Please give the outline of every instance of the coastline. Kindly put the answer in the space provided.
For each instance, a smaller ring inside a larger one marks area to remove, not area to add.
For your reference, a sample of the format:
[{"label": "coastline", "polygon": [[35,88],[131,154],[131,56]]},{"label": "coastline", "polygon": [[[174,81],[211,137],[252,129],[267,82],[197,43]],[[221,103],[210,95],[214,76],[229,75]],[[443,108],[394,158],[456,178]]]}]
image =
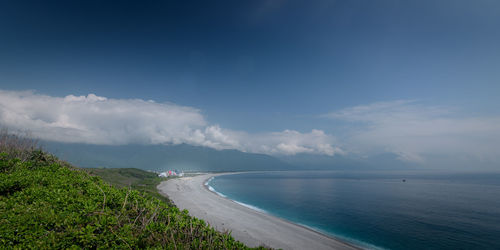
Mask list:
[{"label": "coastline", "polygon": [[220,173],[218,174],[208,174],[191,177],[186,177],[165,181],[161,183],[157,187],[160,193],[167,196],[181,209],[187,209],[191,215],[204,220],[219,231],[230,231],[233,237],[251,247],[264,246],[275,248],[288,249],[359,249],[361,248],[329,236],[302,225],[291,222],[281,218],[276,217],[265,212],[256,210],[232,200],[221,196],[209,190],[205,183],[211,178],[216,176],[236,173]]}]

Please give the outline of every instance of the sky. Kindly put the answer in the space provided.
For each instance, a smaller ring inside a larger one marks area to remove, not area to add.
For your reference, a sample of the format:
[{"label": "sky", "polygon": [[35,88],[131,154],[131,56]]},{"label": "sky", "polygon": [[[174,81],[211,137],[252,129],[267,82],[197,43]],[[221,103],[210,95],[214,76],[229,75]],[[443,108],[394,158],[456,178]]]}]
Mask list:
[{"label": "sky", "polygon": [[315,154],[319,155],[364,157],[385,153],[395,153],[400,160],[428,164],[438,162],[450,167],[459,162],[500,168],[500,32],[500,2],[491,0],[465,1],[458,0],[408,1],[389,0],[371,1],[344,0],[288,1],[27,1],[0,1],[0,124],[9,128],[29,130],[41,139],[98,144],[187,144],[276,155]]}]

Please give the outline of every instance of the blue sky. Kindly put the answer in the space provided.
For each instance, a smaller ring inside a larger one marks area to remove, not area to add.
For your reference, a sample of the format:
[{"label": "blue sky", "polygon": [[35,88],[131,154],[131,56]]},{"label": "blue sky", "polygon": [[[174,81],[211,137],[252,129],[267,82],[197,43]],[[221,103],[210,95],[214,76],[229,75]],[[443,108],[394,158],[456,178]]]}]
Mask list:
[{"label": "blue sky", "polygon": [[[0,3],[0,87],[13,103],[47,98],[53,102],[68,95],[81,96],[95,95],[119,102],[132,99],[152,100],[156,103],[169,103],[165,108],[192,108],[202,121],[194,125],[203,131],[212,125],[226,131],[225,137],[238,141],[236,149],[267,153],[264,146],[286,145],[294,153],[293,146],[316,148],[311,152],[320,153],[319,146],[306,146],[319,142],[311,139],[279,140],[295,133],[316,138],[315,130],[327,135],[318,145],[329,144],[334,151],[362,155],[387,151],[402,155],[406,159],[422,161],[429,152],[415,148],[425,148],[437,144],[416,135],[446,136],[443,131],[458,130],[441,141],[452,141],[442,147],[463,143],[472,136],[483,149],[472,157],[497,162],[497,152],[485,152],[500,141],[498,131],[491,127],[499,116],[500,70],[500,3],[496,1],[354,1],[319,1],[75,1],[4,1]],[[21,116],[33,101],[22,109],[3,105],[3,124],[12,127],[23,127],[26,122],[10,121],[6,115],[10,112]],[[259,139],[247,146],[241,141],[257,135],[265,138],[274,133],[279,133],[272,143]],[[404,139],[393,143],[379,144],[366,140],[382,140],[391,136]],[[431,126],[427,132],[419,131],[428,122],[445,126],[437,130]],[[388,129],[400,126],[414,129],[392,134]],[[464,154],[466,147],[442,155]],[[346,115],[359,114],[359,107],[364,110],[363,119]],[[163,140],[148,137],[147,141],[172,142],[172,138]],[[103,124],[94,124],[82,129],[90,131]],[[31,130],[47,131],[32,124]],[[17,91],[34,90],[27,96]],[[49,124],[64,124],[58,119]],[[367,130],[377,134],[363,135]],[[394,148],[408,148],[401,152]],[[388,119],[394,117],[407,120]],[[413,121],[410,125],[402,121]]]}]

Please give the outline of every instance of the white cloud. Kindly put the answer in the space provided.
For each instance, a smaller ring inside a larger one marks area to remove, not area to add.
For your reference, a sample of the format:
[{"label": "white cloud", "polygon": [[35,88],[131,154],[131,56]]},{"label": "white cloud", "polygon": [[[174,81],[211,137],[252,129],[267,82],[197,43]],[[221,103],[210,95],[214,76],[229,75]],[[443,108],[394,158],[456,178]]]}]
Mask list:
[{"label": "white cloud", "polygon": [[54,97],[38,94],[31,91],[0,91],[0,124],[14,129],[28,130],[35,136],[41,139],[55,141],[115,145],[135,143],[150,144],[177,144],[184,143],[209,147],[217,149],[237,149],[243,151],[270,154],[288,154],[307,153],[332,155],[338,153],[343,153],[341,149],[333,146],[334,138],[319,130],[313,130],[309,133],[302,133],[292,130],[255,134],[224,129],[217,125],[208,124],[199,109],[168,103],[159,103],[137,99],[113,99],[94,95],[80,96],[69,95],[65,97]]},{"label": "white cloud", "polygon": [[351,107],[339,111],[324,115],[325,117],[347,121],[354,125],[346,142],[352,150],[360,152],[387,151],[398,154],[402,160],[422,162],[426,161],[426,156],[436,156],[473,157],[488,161],[498,161],[500,154],[500,117],[495,116],[485,117],[469,117],[459,116],[449,109],[442,107],[430,107],[421,105],[417,102],[401,100],[392,102],[381,102],[368,105]]},{"label": "white cloud", "polygon": [[302,133],[292,130],[285,130],[281,132],[277,132],[257,134],[251,134],[241,133],[233,135],[241,140],[240,141],[245,142],[242,148],[255,152],[277,154],[292,155],[300,153],[321,154],[333,156],[335,154],[344,154],[344,152],[338,147],[332,145],[337,143],[334,137],[326,134],[322,131],[313,129],[310,133]]},{"label": "white cloud", "polygon": [[87,96],[76,96],[70,95],[62,98],[36,94],[32,92],[0,91],[0,116],[2,124],[9,127],[28,130],[42,139],[66,142],[79,142],[95,144],[159,143],[186,143],[193,140],[193,130],[206,125],[205,120],[198,110],[173,104],[157,103],[134,99],[125,100],[117,99],[109,99],[91,94]]}]

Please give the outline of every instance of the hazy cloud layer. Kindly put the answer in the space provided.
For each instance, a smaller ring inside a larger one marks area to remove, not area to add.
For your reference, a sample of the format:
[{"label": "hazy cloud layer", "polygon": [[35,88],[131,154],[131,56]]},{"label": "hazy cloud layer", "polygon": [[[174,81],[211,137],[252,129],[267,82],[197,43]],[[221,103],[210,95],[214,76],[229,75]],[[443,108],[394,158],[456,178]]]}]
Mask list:
[{"label": "hazy cloud layer", "polygon": [[14,129],[29,130],[39,139],[67,142],[116,145],[133,143],[152,144],[177,144],[184,143],[209,147],[217,149],[236,149],[247,152],[253,152],[271,154],[286,154],[307,153],[331,155],[342,152],[339,148],[332,145],[334,138],[319,130],[313,130],[309,133],[302,133],[291,130],[258,134],[249,134],[245,132],[223,129],[216,125],[208,124],[199,109],[168,103],[160,103],[136,99],[110,99],[92,94],[85,96],[79,96],[69,95],[65,97],[54,97],[38,94],[31,91],[0,91],[0,119],[1,125]]},{"label": "hazy cloud layer", "polygon": [[414,101],[401,100],[399,101],[374,103],[369,105],[357,106],[344,109],[324,115],[324,117],[343,120],[351,123],[353,128],[348,139],[344,142],[352,150],[364,153],[380,151],[391,152],[398,154],[402,160],[424,162],[431,156],[445,156],[451,159],[459,160],[461,158],[473,157],[482,161],[498,162],[500,158],[500,117],[493,116],[487,117],[469,117],[459,116],[449,109],[442,107],[430,107],[421,105]]},{"label": "hazy cloud layer", "polygon": [[235,132],[227,131],[233,138],[237,138],[241,143],[238,149],[245,151],[275,154],[279,154],[292,155],[300,153],[321,154],[333,156],[335,154],[344,154],[340,147],[334,146],[337,142],[333,136],[326,134],[322,131],[313,129],[310,133],[302,133],[292,130],[285,130],[281,132],[277,132],[254,134],[250,134],[243,132]]}]

